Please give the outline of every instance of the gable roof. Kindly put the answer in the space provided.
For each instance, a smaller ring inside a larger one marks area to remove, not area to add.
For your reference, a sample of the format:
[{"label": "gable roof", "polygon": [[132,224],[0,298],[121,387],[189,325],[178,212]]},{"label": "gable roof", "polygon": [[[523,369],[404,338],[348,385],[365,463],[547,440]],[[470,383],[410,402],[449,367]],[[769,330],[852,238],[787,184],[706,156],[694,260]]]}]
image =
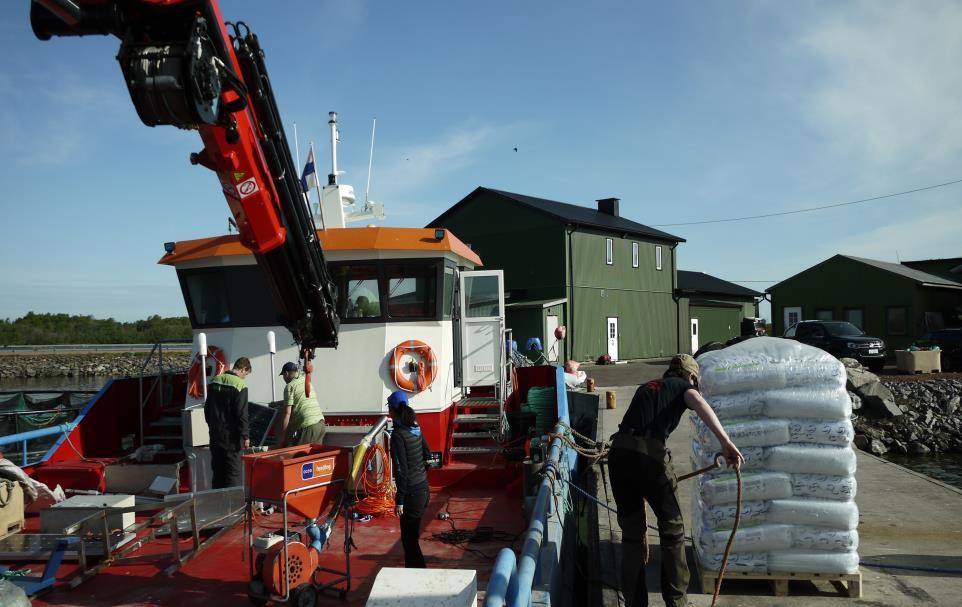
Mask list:
[{"label": "gable roof", "polygon": [[935,286],[962,287],[961,283],[919,270],[897,263],[886,262],[865,258],[841,255],[842,256],[898,275],[909,279],[926,286]]},{"label": "gable roof", "polygon": [[685,239],[621,217],[617,217],[598,211],[597,209],[483,187],[478,187],[460,201],[429,223],[427,227],[441,227],[446,219],[454,212],[479,195],[486,193],[493,194],[531,209],[550,215],[570,224],[590,227],[612,232],[635,234],[672,242],[685,242]]},{"label": "gable roof", "polygon": [[912,281],[921,286],[932,287],[939,287],[955,289],[962,289],[962,283],[951,280],[897,263],[887,262],[866,258],[839,254],[802,271],[768,288],[765,292],[770,292],[788,281],[837,258],[842,258],[868,265]]},{"label": "gable roof", "polygon": [[725,295],[741,297],[761,297],[761,293],[701,272],[678,270],[678,290],[694,292],[705,294]]}]

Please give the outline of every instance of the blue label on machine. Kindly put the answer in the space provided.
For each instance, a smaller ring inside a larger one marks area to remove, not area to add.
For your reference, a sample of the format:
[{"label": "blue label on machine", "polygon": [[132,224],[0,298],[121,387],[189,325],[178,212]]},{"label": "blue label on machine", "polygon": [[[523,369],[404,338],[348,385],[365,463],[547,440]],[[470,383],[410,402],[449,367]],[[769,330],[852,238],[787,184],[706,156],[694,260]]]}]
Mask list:
[{"label": "blue label on machine", "polygon": [[314,474],[314,462],[310,462],[302,464],[301,472],[302,480],[308,480],[313,478]]}]

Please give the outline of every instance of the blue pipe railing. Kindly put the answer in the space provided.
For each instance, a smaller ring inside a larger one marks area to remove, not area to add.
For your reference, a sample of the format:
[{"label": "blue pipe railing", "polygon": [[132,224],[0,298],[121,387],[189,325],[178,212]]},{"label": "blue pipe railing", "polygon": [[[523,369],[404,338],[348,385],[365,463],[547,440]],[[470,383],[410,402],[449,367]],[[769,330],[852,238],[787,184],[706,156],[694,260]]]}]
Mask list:
[{"label": "blue pipe railing", "polygon": [[[574,467],[575,459],[570,457],[560,438],[554,438],[551,443],[544,469],[544,477],[540,484],[520,556],[517,561],[511,549],[503,549],[498,555],[486,593],[484,607],[527,607],[531,605],[536,576],[540,573],[539,564],[545,536],[549,526],[555,526],[560,529],[563,512],[554,512],[555,521],[548,520],[552,514],[550,510],[553,493],[552,475],[558,476],[566,468]],[[556,374],[556,383],[559,420],[570,423],[568,413],[563,370],[558,368]],[[554,432],[562,435],[565,430],[560,425],[555,427]]]},{"label": "blue pipe railing", "polygon": [[75,425],[72,423],[68,423],[55,426],[34,430],[6,436],[0,438],[0,448],[12,444],[22,443],[22,466],[28,466],[27,460],[28,456],[27,443],[33,439],[60,434],[65,435],[72,431]]}]

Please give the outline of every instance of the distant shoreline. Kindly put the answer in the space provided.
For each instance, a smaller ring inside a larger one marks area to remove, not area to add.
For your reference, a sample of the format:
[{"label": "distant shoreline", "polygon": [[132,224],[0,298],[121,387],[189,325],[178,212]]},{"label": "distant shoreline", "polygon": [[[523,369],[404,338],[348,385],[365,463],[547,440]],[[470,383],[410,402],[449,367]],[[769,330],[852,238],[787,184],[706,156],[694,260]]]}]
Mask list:
[{"label": "distant shoreline", "polygon": [[[134,377],[139,375],[149,352],[100,352],[92,350],[85,350],[77,352],[0,352],[0,378],[73,377]],[[165,347],[164,356],[164,370],[186,370],[191,362],[191,353],[188,349],[170,352]],[[149,374],[157,371],[157,357],[154,353],[153,362],[145,369]]]}]

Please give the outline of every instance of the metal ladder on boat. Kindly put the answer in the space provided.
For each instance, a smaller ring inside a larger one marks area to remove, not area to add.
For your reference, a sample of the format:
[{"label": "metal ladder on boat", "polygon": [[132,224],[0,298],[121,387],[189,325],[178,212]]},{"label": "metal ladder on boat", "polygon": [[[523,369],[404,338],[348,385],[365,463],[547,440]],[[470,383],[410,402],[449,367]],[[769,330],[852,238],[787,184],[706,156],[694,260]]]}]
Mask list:
[{"label": "metal ladder on boat", "polygon": [[[507,438],[507,424],[505,414],[505,400],[512,390],[511,375],[511,356],[504,356],[497,384],[491,386],[465,387],[466,394],[457,404],[457,414],[455,419],[451,453],[455,455],[481,454],[498,453],[501,449],[501,445]],[[510,329],[506,333],[510,341]]]}]

